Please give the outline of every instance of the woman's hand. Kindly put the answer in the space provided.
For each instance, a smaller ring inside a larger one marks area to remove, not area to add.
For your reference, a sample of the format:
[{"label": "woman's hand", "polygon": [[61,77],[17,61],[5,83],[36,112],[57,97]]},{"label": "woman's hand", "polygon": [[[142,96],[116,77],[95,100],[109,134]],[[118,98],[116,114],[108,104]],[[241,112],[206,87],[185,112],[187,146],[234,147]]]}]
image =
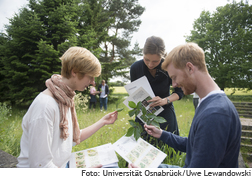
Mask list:
[{"label": "woman's hand", "polygon": [[158,96],[157,96],[153,98],[152,99],[147,101],[149,104],[150,102],[150,107],[153,107],[151,108],[158,106],[162,106],[167,104],[167,100],[168,99],[164,98],[163,99]]},{"label": "woman's hand", "polygon": [[162,134],[162,130],[157,128],[158,127],[156,127],[152,125],[146,125],[145,123],[144,127],[148,134],[156,138],[160,138]]},{"label": "woman's hand", "polygon": [[135,166],[132,162],[131,164],[128,164],[128,168],[140,168],[136,166]]},{"label": "woman's hand", "polygon": [[103,121],[104,125],[107,125],[112,124],[117,120],[118,112],[116,111],[109,113],[100,119]]},{"label": "woman's hand", "polygon": [[81,141],[83,141],[90,137],[92,135],[105,125],[112,124],[117,120],[117,118],[118,112],[116,111],[109,113],[103,117],[98,121],[90,126],[89,126],[86,128],[82,129],[81,136]]}]

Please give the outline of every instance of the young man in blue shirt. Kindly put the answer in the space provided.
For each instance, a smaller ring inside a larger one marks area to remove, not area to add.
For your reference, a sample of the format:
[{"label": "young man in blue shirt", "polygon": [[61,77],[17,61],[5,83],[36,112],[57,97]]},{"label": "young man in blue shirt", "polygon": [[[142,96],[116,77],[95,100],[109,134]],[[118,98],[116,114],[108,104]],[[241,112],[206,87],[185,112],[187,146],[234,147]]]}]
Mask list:
[{"label": "young man in blue shirt", "polygon": [[[145,129],[147,133],[161,140],[173,148],[187,153],[184,168],[225,168],[238,167],[238,157],[240,148],[241,126],[239,116],[234,106],[223,91],[222,91],[209,74],[206,65],[204,52],[196,43],[189,43],[175,47],[170,53],[169,53],[162,64],[162,68],[167,71],[172,81],[172,87],[180,87],[186,96],[194,92],[199,95],[200,100],[193,119],[188,137],[181,137],[176,135],[159,129],[150,125],[145,125]],[[162,164],[158,167],[165,168],[171,168],[176,166]],[[135,167],[132,163],[129,167]]]}]

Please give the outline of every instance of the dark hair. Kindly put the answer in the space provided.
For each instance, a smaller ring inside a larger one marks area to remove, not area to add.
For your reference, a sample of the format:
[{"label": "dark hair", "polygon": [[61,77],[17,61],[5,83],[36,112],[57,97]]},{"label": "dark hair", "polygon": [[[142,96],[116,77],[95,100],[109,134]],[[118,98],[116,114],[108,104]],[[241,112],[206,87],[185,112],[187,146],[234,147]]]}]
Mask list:
[{"label": "dark hair", "polygon": [[156,54],[163,58],[166,56],[165,47],[165,45],[163,39],[159,37],[154,36],[150,36],[152,37],[147,38],[144,46],[143,53],[144,54]]}]

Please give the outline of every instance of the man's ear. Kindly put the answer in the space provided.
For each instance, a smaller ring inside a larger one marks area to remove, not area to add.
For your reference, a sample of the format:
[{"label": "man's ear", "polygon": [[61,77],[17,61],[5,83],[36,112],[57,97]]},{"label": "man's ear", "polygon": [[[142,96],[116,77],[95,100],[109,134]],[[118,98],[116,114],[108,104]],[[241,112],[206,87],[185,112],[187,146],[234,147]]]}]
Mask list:
[{"label": "man's ear", "polygon": [[186,68],[189,73],[192,74],[194,72],[195,68],[195,67],[191,62],[187,62],[186,64]]}]

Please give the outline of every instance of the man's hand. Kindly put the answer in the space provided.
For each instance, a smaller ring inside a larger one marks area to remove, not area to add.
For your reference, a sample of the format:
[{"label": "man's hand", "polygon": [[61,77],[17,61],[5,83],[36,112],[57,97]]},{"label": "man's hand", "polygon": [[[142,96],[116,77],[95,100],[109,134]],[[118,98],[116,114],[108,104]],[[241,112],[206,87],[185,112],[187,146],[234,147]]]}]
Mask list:
[{"label": "man's hand", "polygon": [[144,127],[148,134],[156,138],[160,138],[162,134],[162,130],[157,128],[158,127],[156,127],[152,125],[146,125],[145,123]]}]

